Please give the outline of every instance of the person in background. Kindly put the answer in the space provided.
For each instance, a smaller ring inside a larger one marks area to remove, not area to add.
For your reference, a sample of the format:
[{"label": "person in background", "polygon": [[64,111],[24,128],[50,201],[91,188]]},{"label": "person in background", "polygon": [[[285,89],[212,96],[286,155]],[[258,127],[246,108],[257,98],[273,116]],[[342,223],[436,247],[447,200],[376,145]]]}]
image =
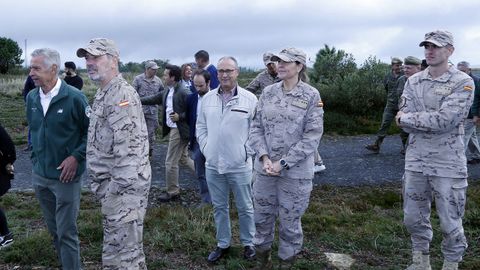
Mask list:
[{"label": "person in background", "polygon": [[256,76],[254,80],[251,81],[245,89],[253,93],[259,97],[265,87],[270,85],[281,80],[278,77],[276,63],[270,60],[273,55],[271,52],[265,52],[263,55],[263,61],[266,69],[261,72]]},{"label": "person in background", "polygon": [[419,45],[424,47],[424,53],[429,67],[411,76],[407,81],[401,98],[400,109],[395,118],[398,126],[410,135],[405,157],[405,171],[403,179],[403,199],[404,223],[411,236],[412,254],[412,263],[407,270],[431,269],[429,251],[433,233],[430,217],[432,204],[434,200],[443,238],[441,248],[444,259],[442,270],[456,270],[467,247],[467,243],[462,222],[466,205],[467,177],[467,168],[464,147],[464,120],[467,116],[473,100],[474,82],[467,74],[449,66],[449,58],[454,52],[453,34],[444,30],[436,30],[425,34],[424,39]]},{"label": "person in background", "polygon": [[184,87],[192,92],[193,87],[192,76],[193,72],[192,67],[190,63],[186,63],[181,66],[181,71],[182,77],[181,82],[184,86]]},{"label": "person in background", "polygon": [[[162,82],[160,78],[156,75],[159,68],[155,61],[147,61],[145,64],[145,72],[135,77],[132,83],[133,88],[136,90],[140,98],[148,96],[155,95],[163,91],[164,87]],[[149,157],[152,157],[153,151],[153,146],[156,140],[156,131],[159,126],[158,117],[158,105],[142,105],[148,132],[149,146]]]},{"label": "person in background", "polygon": [[196,125],[198,114],[199,113],[203,97],[210,91],[209,85],[210,79],[210,72],[203,70],[196,70],[193,79],[193,83],[197,92],[192,93],[188,96],[186,101],[187,105],[187,112],[186,110],[187,119],[190,129],[190,137],[189,148],[191,152],[191,156],[195,166],[195,171],[198,181],[201,200],[200,207],[206,205],[211,204],[211,198],[205,176],[205,158],[200,149],[196,136]]},{"label": "person in background", "polygon": [[74,62],[69,61],[64,63],[65,71],[65,77],[64,79],[66,83],[80,90],[82,90],[83,86],[83,79],[77,74],[76,70],[76,66]]},{"label": "person in background", "polygon": [[76,221],[79,213],[81,192],[81,176],[85,170],[86,158],[85,158],[90,108],[86,96],[76,88],[69,85],[58,77],[61,68],[60,55],[56,50],[45,48],[32,51],[30,74],[37,88],[28,93],[26,110],[27,120],[30,128],[32,141],[32,183],[46,223],[53,240],[58,257],[63,269],[81,269],[80,246]]},{"label": "person in background", "polygon": [[384,80],[384,84],[385,90],[387,94],[387,99],[385,108],[383,113],[381,126],[377,133],[377,138],[373,144],[366,145],[365,148],[373,153],[378,154],[382,143],[387,134],[388,129],[390,128],[391,124],[394,120],[395,116],[398,111],[398,102],[397,87],[398,79],[403,75],[401,67],[403,63],[402,60],[394,56],[391,61],[391,72],[386,76]]},{"label": "person in background", "polygon": [[159,104],[163,105],[163,113],[162,128],[163,136],[169,135],[167,152],[165,162],[165,167],[166,175],[165,179],[166,187],[166,192],[158,197],[161,202],[166,202],[180,198],[179,171],[179,164],[185,165],[193,172],[195,171],[194,164],[187,154],[187,148],[189,140],[189,128],[186,116],[186,99],[190,92],[181,82],[181,68],[175,65],[167,64],[164,71],[163,78],[165,85],[165,90],[155,95],[141,98],[142,104],[147,105]]},{"label": "person in background", "polygon": [[472,74],[469,62],[462,61],[457,64],[457,69],[464,72],[470,76],[473,80],[475,85],[474,97],[473,102],[468,115],[464,123],[464,127],[465,133],[464,142],[467,159],[467,164],[475,164],[480,163],[480,148],[479,144],[476,130],[476,126],[480,124],[480,103],[480,78]]},{"label": "person in background", "polygon": [[[14,177],[14,167],[13,165],[16,159],[16,155],[15,146],[11,138],[3,127],[4,126],[0,125],[0,197],[4,195],[11,187],[11,181]],[[6,216],[4,211],[0,207],[0,249],[7,247],[12,244],[14,240],[13,235],[8,228],[8,224]]]},{"label": "person in background", "polygon": [[[404,60],[404,67],[403,65],[404,74],[398,80],[397,86],[397,90],[398,100],[400,100],[400,98],[403,93],[404,88],[405,84],[409,77],[418,72],[421,71],[421,60],[413,56],[407,56]],[[402,130],[400,132],[400,136],[402,143],[401,155],[405,155],[406,148],[408,143],[408,135],[409,134]]]},{"label": "person in background", "polygon": [[311,192],[313,187],[312,180],[314,176],[314,157],[323,132],[323,105],[318,90],[308,84],[306,73],[306,54],[301,50],[294,48],[288,48],[272,56],[271,60],[277,62],[278,74],[281,81],[265,88],[261,95],[251,127],[248,146],[254,150],[256,154],[254,168],[257,174],[253,187],[255,224],[256,230],[254,242],[257,253],[258,269],[273,269],[271,258],[271,249],[273,244],[276,220],[279,220],[279,233],[278,256],[280,260],[279,269],[292,269],[297,255],[302,250],[303,240],[303,233],[301,223],[301,218],[307,209]]},{"label": "person in background", "polygon": [[[33,80],[29,74],[24,84],[24,87],[22,93],[24,99],[26,105],[26,98],[29,92],[34,89],[36,88],[35,84]],[[28,151],[31,151],[31,135],[30,128],[28,128],[27,146],[22,150],[26,152]]]},{"label": "person in background", "polygon": [[217,70],[215,66],[211,64],[210,63],[209,54],[206,50],[201,50],[194,54],[196,65],[197,63],[197,68],[200,69],[207,70],[210,74],[210,89],[214,89],[218,87],[219,86],[219,82]]}]

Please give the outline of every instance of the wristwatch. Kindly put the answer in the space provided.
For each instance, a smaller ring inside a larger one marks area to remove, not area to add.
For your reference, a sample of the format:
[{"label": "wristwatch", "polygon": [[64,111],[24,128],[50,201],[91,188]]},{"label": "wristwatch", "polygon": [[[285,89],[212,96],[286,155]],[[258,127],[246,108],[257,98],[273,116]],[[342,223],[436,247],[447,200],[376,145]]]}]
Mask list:
[{"label": "wristwatch", "polygon": [[280,164],[284,169],[289,170],[289,166],[287,162],[283,159],[281,159],[280,162]]}]

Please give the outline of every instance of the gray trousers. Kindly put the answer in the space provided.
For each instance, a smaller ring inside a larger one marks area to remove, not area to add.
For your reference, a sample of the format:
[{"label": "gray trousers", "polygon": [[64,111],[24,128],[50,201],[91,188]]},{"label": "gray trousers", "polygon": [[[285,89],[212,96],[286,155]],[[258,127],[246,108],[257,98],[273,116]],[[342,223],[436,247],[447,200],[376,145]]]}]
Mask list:
[{"label": "gray trousers", "polygon": [[303,243],[303,233],[301,223],[301,218],[307,209],[312,188],[312,179],[289,179],[281,177],[276,177],[268,176],[257,173],[253,187],[254,201],[254,218],[256,230],[254,241],[257,250],[264,251],[271,249],[274,238],[275,226],[275,222],[278,216],[279,222],[279,239],[278,258],[285,260],[290,259],[296,255],[301,251]]},{"label": "gray trousers", "polygon": [[81,269],[79,238],[78,240],[77,219],[80,205],[81,185],[80,176],[68,183],[63,183],[56,179],[50,179],[44,178],[32,173],[32,183],[44,217],[49,232],[53,237],[55,248],[63,269]]},{"label": "gray trousers", "polygon": [[432,239],[433,233],[430,221],[431,204],[434,198],[443,238],[441,249],[444,257],[447,261],[454,262],[460,262],[465,251],[468,245],[467,244],[462,223],[466,201],[466,191],[468,184],[466,178],[449,178],[434,176],[426,176],[421,173],[406,170],[404,175],[403,190],[403,196],[404,224],[411,235],[412,251],[421,251],[425,253],[429,253],[429,245]]},{"label": "gray trousers", "polygon": [[477,137],[476,129],[476,125],[474,124],[473,119],[465,119],[464,124],[464,129],[465,133],[464,140],[465,149],[467,157],[467,160],[478,159],[480,159],[480,146]]}]

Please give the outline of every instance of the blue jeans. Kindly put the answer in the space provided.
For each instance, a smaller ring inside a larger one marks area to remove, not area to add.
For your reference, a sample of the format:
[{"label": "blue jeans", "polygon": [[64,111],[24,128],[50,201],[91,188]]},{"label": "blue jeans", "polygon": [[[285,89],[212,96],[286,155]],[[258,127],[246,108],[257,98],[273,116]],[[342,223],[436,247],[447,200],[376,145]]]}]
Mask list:
[{"label": "blue jeans", "polygon": [[205,163],[206,159],[201,152],[198,144],[195,140],[194,146],[193,144],[192,150],[191,157],[194,162],[196,176],[198,181],[201,199],[202,202],[206,203],[210,203],[212,202],[206,180],[205,173]]},{"label": "blue jeans", "polygon": [[63,269],[81,269],[80,250],[77,226],[76,222],[79,212],[81,188],[80,176],[68,183],[63,183],[56,179],[50,179],[44,178],[32,173],[32,183],[46,223],[49,231],[54,240],[55,248]]},{"label": "blue jeans", "polygon": [[216,236],[217,242],[217,246],[221,248],[226,248],[230,246],[231,236],[231,227],[229,213],[229,201],[230,189],[233,193],[239,218],[240,240],[243,246],[253,246],[253,239],[255,232],[254,215],[254,211],[252,199],[252,184],[251,186],[252,175],[251,171],[232,173],[220,174],[215,170],[207,168],[206,171],[207,184],[211,195],[214,212],[214,216],[217,232]]}]

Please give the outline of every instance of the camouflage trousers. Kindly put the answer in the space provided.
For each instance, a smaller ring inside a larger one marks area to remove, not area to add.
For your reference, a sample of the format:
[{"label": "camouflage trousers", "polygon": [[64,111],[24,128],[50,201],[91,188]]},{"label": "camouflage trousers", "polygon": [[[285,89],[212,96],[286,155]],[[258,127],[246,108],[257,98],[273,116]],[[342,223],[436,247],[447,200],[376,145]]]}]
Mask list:
[{"label": "camouflage trousers", "polygon": [[102,259],[103,269],[147,269],[145,259],[143,248],[143,225],[148,200],[148,196],[150,185],[150,179],[144,179],[139,175],[138,182],[144,184],[130,189],[118,195],[117,184],[109,181],[104,181],[99,185],[92,185],[92,189],[101,199],[104,234],[103,242]]},{"label": "camouflage trousers", "polygon": [[301,251],[303,243],[303,233],[301,223],[301,218],[307,209],[312,188],[312,179],[289,179],[281,177],[276,177],[268,176],[257,173],[256,180],[253,185],[254,209],[254,218],[256,229],[255,237],[253,241],[258,251],[265,251],[271,249],[274,240],[275,222],[278,216],[279,222],[279,239],[278,258],[285,260],[292,258]]},{"label": "camouflage trousers", "polygon": [[146,114],[145,117],[148,134],[149,145],[149,149],[152,149],[155,141],[156,139],[156,130],[159,126],[158,117],[159,116]]},{"label": "camouflage trousers", "polygon": [[394,104],[390,102],[387,102],[386,106],[385,106],[382,118],[382,122],[380,128],[377,133],[377,136],[382,138],[386,136],[389,129],[398,111],[398,104]]},{"label": "camouflage trousers", "polygon": [[464,215],[466,200],[466,191],[468,184],[466,178],[449,178],[434,176],[426,176],[421,173],[406,170],[404,175],[403,186],[403,197],[404,223],[411,236],[412,250],[428,253],[433,234],[430,218],[432,200],[435,200],[435,205],[440,221],[440,225],[443,236],[441,248],[444,257],[447,261],[454,262],[460,262],[465,251],[468,245],[467,244],[462,223],[462,219]]}]

